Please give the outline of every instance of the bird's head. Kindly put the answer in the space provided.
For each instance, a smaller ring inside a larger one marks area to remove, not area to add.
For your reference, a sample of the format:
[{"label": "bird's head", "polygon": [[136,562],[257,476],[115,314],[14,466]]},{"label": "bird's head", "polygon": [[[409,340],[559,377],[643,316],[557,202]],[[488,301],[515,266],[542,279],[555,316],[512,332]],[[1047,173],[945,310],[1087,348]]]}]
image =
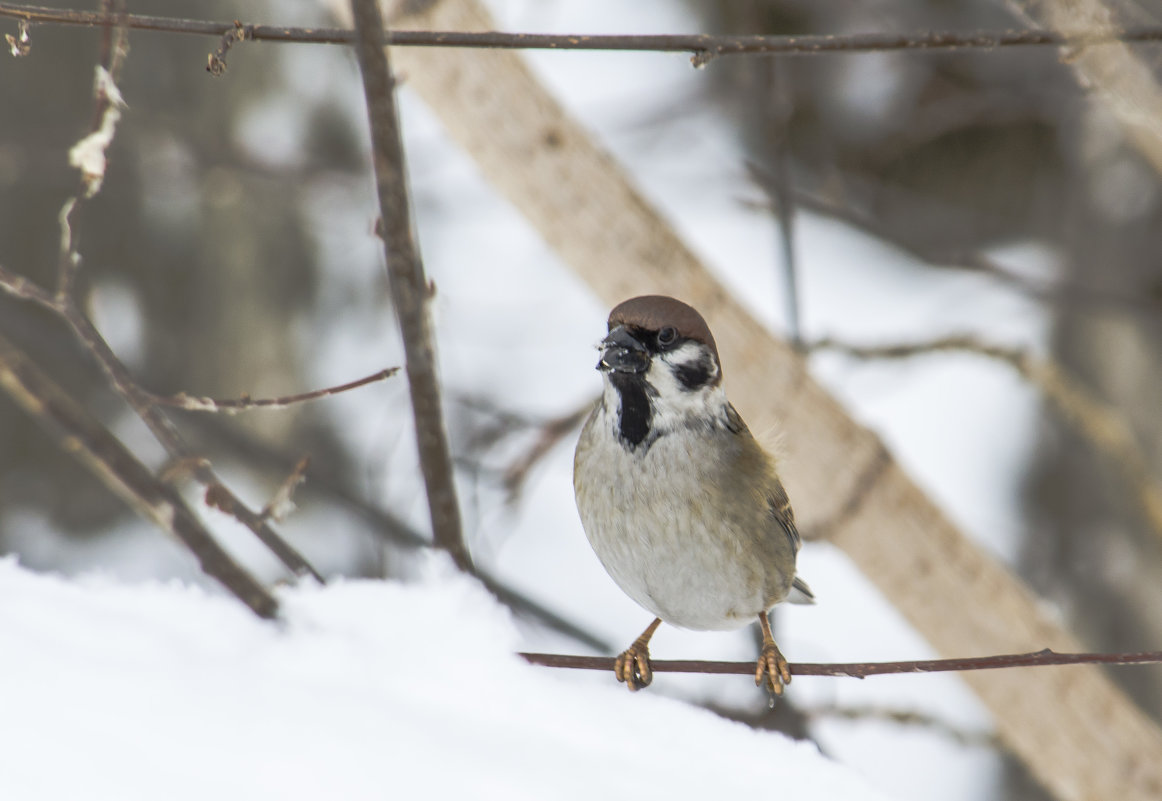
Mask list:
[{"label": "bird's head", "polygon": [[629,299],[612,309],[608,322],[608,334],[601,343],[602,356],[596,367],[605,375],[607,392],[616,391],[618,398],[621,436],[636,446],[650,434],[658,435],[674,428],[717,417],[725,401],[721,388],[721,370],[715,341],[703,317],[689,305],[670,297],[651,295]]}]

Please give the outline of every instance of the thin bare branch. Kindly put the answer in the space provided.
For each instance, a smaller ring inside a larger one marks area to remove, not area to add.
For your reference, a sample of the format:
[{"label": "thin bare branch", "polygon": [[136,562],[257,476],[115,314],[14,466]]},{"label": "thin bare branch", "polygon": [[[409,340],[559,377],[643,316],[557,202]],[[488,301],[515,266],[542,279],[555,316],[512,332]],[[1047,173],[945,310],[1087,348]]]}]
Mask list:
[{"label": "thin bare branch", "polygon": [[150,520],[185,544],[198,560],[203,572],[217,580],[258,615],[272,619],[277,613],[277,602],[254,577],[236,562],[214,540],[174,488],[151,473],[124,445],[66,393],[46,376],[14,345],[0,337],[0,387],[53,436],[60,448],[75,457],[112,491],[143,517]]},{"label": "thin bare branch", "polygon": [[[384,31],[384,43],[396,46],[520,49],[690,52],[698,66],[718,57],[745,55],[804,55],[896,51],[992,50],[998,48],[1031,46],[1082,47],[1113,42],[1142,43],[1162,41],[1162,26],[1143,26],[1130,28],[1104,28],[1066,33],[1050,30],[980,30],[964,32],[868,33],[837,35],[808,35],[786,36],[686,34],[667,35],[597,35],[440,31]],[[249,40],[325,44],[352,44],[356,39],[355,31],[338,28],[309,28],[267,25],[244,25]],[[118,18],[127,28],[169,33],[217,36],[228,35],[242,23],[209,21],[134,14]],[[30,23],[92,27],[105,24],[108,16],[99,12],[59,9],[0,2],[0,15]]]},{"label": "thin bare branch", "polygon": [[192,477],[205,487],[207,504],[233,516],[249,529],[296,575],[309,575],[323,583],[323,577],[297,550],[283,539],[260,514],[249,508],[219,479],[207,460],[196,457],[172,421],[153,403],[149,394],[142,390],[90,320],[69,299],[58,311],[85,347],[93,356],[113,387],[130,405],[172,457],[189,465]]},{"label": "thin bare branch", "polygon": [[972,336],[952,336],[925,342],[874,346],[860,346],[825,338],[810,345],[810,351],[829,350],[864,359],[898,359],[933,353],[954,351],[980,355],[1007,364],[1038,389],[1053,405],[1061,416],[1096,450],[1110,461],[1129,485],[1146,520],[1158,537],[1162,538],[1162,487],[1152,473],[1148,461],[1138,446],[1132,431],[1115,409],[1095,397],[1076,379],[1054,362],[1039,360],[1024,350],[980,342]]},{"label": "thin bare branch", "polygon": [[188,411],[203,412],[220,412],[231,414],[258,409],[275,410],[284,409],[294,404],[315,400],[338,394],[384,380],[396,374],[400,368],[395,367],[382,370],[374,374],[343,384],[309,392],[267,399],[254,399],[245,394],[237,399],[217,399],[201,396],[192,396],[184,392],[171,396],[150,395],[151,402]]},{"label": "thin bare branch", "polygon": [[[70,159],[82,172],[81,193],[65,201],[59,215],[60,231],[57,288],[54,295],[25,279],[0,268],[0,289],[14,296],[34,302],[53,311],[62,318],[100,367],[113,388],[141,418],[174,461],[184,466],[195,479],[206,488],[207,503],[234,516],[245,525],[296,575],[309,575],[322,582],[323,578],[304,557],[275,531],[264,516],[250,509],[219,480],[207,460],[197,457],[187,445],[174,424],[158,407],[151,394],[140,387],[81,308],[76,296],[81,257],[75,246],[71,217],[75,210],[99,191],[105,170],[104,152],[112,140],[116,119],[110,120],[110,112],[124,106],[110,71],[118,69],[127,49],[123,40],[118,34],[108,34],[108,45],[103,49],[105,62],[98,67],[94,91],[96,109],[94,131],[80,141],[70,152]],[[107,14],[102,18],[108,23],[121,23],[123,14]]]},{"label": "thin bare branch", "polygon": [[370,123],[373,157],[390,289],[403,340],[421,470],[426,488],[435,544],[448,552],[461,570],[472,572],[471,558],[463,538],[449,446],[444,421],[428,311],[429,292],[412,227],[405,163],[395,98],[395,81],[387,54],[378,0],[351,0],[357,35],[355,49],[362,77]]},{"label": "thin bare branch", "polygon": [[[873,675],[913,673],[956,672],[980,670],[1091,664],[1125,665],[1136,664],[1162,664],[1162,651],[1123,653],[1060,653],[1045,649],[1036,652],[981,657],[885,662],[849,663],[791,663],[790,668],[792,675],[866,678]],[[654,672],[688,673],[754,676],[755,662],[700,661],[696,660],[650,660]],[[532,664],[549,667],[575,669],[613,671],[614,661],[613,657],[597,657],[535,653],[519,653],[521,657]]]}]

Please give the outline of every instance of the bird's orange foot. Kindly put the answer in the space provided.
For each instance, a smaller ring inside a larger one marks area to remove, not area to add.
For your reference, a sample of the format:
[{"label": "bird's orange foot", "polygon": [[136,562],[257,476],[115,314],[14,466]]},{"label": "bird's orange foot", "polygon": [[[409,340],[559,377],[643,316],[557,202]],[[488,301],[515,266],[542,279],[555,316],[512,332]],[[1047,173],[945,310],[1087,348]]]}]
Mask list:
[{"label": "bird's orange foot", "polygon": [[635,691],[649,685],[652,681],[652,670],[649,659],[648,644],[639,639],[615,659],[615,673],[618,681],[626,683],[630,691]]},{"label": "bird's orange foot", "polygon": [[782,696],[785,686],[791,682],[791,675],[788,663],[779,650],[772,639],[763,643],[757,663],[755,675],[755,685],[765,686],[768,692],[776,696]]}]

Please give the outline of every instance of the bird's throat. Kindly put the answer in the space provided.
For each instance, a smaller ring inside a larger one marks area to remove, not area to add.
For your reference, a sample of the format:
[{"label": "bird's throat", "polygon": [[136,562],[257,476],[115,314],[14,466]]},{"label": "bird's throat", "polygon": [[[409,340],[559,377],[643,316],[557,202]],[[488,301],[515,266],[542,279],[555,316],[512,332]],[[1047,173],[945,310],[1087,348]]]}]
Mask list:
[{"label": "bird's throat", "polygon": [[637,374],[611,373],[608,377],[618,393],[620,401],[618,411],[618,434],[630,447],[636,447],[645,441],[650,432],[652,412],[647,383]]}]

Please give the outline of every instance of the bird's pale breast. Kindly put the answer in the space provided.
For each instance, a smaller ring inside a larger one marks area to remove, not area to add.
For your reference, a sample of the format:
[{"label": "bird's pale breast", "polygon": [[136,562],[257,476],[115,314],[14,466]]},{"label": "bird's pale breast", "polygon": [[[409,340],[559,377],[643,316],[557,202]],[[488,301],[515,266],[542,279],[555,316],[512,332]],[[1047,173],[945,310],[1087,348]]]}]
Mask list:
[{"label": "bird's pale breast", "polygon": [[[645,449],[627,450],[610,433],[615,423],[600,405],[584,428],[575,456],[574,482],[579,513],[591,545],[614,581],[636,602],[668,623],[689,629],[714,630],[739,628],[787,596],[794,573],[795,554],[789,540],[771,517],[765,501],[769,469],[761,450],[741,447],[749,436],[710,425],[660,437]],[[734,476],[734,486],[724,487],[727,475]]]}]

